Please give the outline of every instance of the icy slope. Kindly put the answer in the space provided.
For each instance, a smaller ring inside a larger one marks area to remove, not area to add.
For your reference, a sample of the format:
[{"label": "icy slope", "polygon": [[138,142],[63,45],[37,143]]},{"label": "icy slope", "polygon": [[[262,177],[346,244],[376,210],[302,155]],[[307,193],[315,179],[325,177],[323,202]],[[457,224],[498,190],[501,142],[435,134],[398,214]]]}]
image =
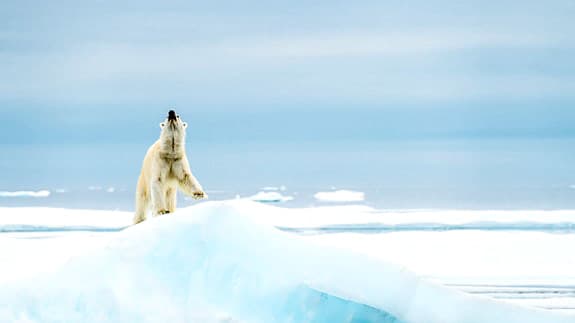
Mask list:
[{"label": "icy slope", "polygon": [[245,201],[207,203],[181,210],[176,214],[153,219],[122,232],[105,247],[75,258],[56,271],[25,282],[15,282],[0,286],[0,321],[43,322],[198,322],[221,321],[276,322],[396,322],[395,317],[404,322],[441,323],[459,322],[496,323],[575,322],[575,317],[517,306],[469,295],[427,282],[400,267],[353,252],[316,244],[311,241],[279,231],[270,226],[253,221],[275,209]]}]

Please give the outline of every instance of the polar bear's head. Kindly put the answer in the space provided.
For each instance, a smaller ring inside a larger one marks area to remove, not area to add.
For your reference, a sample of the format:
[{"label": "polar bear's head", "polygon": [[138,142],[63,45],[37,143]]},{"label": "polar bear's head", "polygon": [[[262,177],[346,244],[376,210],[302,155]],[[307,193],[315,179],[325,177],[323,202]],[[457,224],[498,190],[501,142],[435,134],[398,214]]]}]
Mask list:
[{"label": "polar bear's head", "polygon": [[160,124],[161,131],[160,138],[162,150],[166,150],[174,152],[184,149],[187,123],[182,121],[179,116],[173,110],[169,110],[167,118],[162,122]]}]

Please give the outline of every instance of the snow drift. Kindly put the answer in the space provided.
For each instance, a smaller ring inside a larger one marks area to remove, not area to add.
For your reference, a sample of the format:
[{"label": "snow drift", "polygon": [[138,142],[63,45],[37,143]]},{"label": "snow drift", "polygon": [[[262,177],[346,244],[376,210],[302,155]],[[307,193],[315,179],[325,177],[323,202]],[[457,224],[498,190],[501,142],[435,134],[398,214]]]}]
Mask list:
[{"label": "snow drift", "polygon": [[247,201],[205,203],[179,211],[174,215],[155,218],[125,230],[104,247],[75,258],[60,268],[30,280],[0,285],[0,321],[23,322],[198,322],[221,321],[274,322],[403,322],[442,323],[459,322],[550,323],[575,322],[575,316],[533,309],[468,295],[424,280],[400,267],[353,252],[320,245],[254,221],[254,215],[263,216],[274,209]]}]

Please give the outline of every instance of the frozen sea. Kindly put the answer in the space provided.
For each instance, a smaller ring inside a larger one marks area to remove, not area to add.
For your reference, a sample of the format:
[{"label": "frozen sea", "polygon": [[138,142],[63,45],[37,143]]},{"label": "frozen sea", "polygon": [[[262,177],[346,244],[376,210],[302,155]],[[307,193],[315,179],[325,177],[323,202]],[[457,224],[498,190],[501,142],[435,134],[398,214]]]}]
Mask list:
[{"label": "frozen sea", "polygon": [[[509,317],[529,317],[534,322],[574,322],[575,306],[575,194],[575,139],[448,139],[376,142],[309,142],[301,144],[255,142],[225,143],[188,142],[188,151],[193,171],[208,192],[212,201],[228,201],[212,209],[180,196],[179,205],[184,214],[154,221],[138,230],[129,230],[135,183],[147,144],[83,145],[3,145],[0,161],[0,250],[5,250],[0,257],[0,318],[17,318],[23,322],[77,320],[85,315],[102,315],[110,321],[142,321],[135,309],[146,307],[147,318],[187,322],[224,321],[275,322],[406,322],[510,322]],[[150,277],[161,280],[168,274],[177,276],[163,284],[148,282],[147,291],[168,298],[161,306],[214,309],[205,313],[172,311],[176,317],[161,317],[159,308],[150,305],[158,300],[145,298],[128,312],[117,313],[130,294],[144,291],[123,285],[124,279],[138,265],[154,267]],[[151,235],[157,224],[161,230],[175,230],[179,223],[199,232],[204,240],[177,234],[159,246]],[[78,283],[96,269],[108,273],[79,289]],[[205,284],[198,294],[178,289],[184,276],[186,284]],[[61,297],[62,310],[55,302],[48,317],[42,301]],[[239,257],[228,258],[231,247],[240,255],[247,254],[262,261],[253,263]],[[303,271],[286,272],[272,264],[283,261]],[[60,282],[72,272],[71,284],[61,291],[52,281]],[[268,244],[282,248],[256,253],[252,246]],[[137,255],[126,260],[120,256],[124,243]],[[202,252],[201,269],[185,254]],[[177,249],[178,238],[187,239],[191,249]],[[310,260],[324,251],[330,250],[320,264]],[[495,319],[483,321],[480,312],[490,312]],[[207,220],[195,224],[194,214],[202,214]],[[144,246],[135,246],[142,237],[152,238]],[[177,262],[170,263],[164,254],[177,255]],[[237,299],[262,303],[257,308]],[[85,260],[94,253],[101,262]],[[209,292],[211,286],[220,288],[222,293]],[[158,265],[156,256],[167,262],[162,266]],[[97,309],[90,306],[107,298]],[[262,233],[264,238],[249,238]],[[190,270],[169,269],[180,266]]]},{"label": "frozen sea", "polygon": [[[188,141],[187,149],[193,171],[214,200],[252,196],[268,188],[283,188],[282,194],[294,197],[283,202],[284,207],[318,206],[325,203],[313,197],[316,193],[343,189],[366,193],[364,204],[380,209],[575,209],[575,139],[476,139],[410,140],[327,142],[323,141],[294,143],[278,142],[235,142],[231,137],[229,142],[195,142],[192,136]],[[7,192],[48,190],[51,194],[47,198],[5,197],[0,193],[0,206],[50,206],[72,208],[132,210],[134,191],[141,162],[149,143],[137,144],[109,144],[59,145],[49,144],[1,145],[0,170],[0,191]],[[181,199],[184,205],[192,203]]]}]

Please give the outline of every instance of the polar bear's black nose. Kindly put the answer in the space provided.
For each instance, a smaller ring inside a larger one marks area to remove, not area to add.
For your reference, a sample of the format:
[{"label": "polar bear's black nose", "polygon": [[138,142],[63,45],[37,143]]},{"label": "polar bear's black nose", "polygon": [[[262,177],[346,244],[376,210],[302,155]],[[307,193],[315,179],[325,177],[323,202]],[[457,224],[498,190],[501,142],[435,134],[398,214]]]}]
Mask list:
[{"label": "polar bear's black nose", "polygon": [[176,120],[176,114],[174,110],[170,110],[168,113],[168,120]]}]

